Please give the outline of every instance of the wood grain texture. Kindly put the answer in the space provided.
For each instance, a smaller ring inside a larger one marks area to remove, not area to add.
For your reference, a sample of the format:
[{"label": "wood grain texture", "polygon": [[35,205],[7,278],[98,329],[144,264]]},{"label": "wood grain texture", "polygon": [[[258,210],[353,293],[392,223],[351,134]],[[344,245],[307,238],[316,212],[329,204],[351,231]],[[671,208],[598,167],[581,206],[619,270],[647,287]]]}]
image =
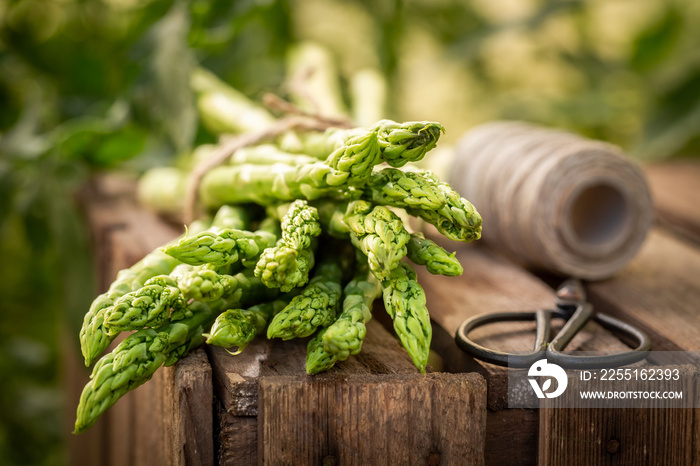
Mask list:
[{"label": "wood grain texture", "polygon": [[170,451],[171,455],[171,464],[178,465],[200,465],[205,466],[214,464],[213,403],[212,370],[204,349],[201,348],[193,351],[175,365],[165,370],[172,374],[172,383],[168,384],[168,388],[164,394],[166,401],[171,398],[171,418],[170,423],[172,430]]},{"label": "wood grain texture", "polygon": [[645,171],[650,187],[658,221],[664,227],[700,245],[700,209],[698,209],[698,201],[700,197],[700,162],[696,159],[668,161],[646,166]]},{"label": "wood grain texture", "polygon": [[258,433],[259,457],[264,465],[308,464],[416,464],[483,464],[484,427],[486,419],[485,382],[478,374],[459,374],[434,373],[425,375],[366,375],[358,374],[339,379],[331,377],[303,379],[289,376],[263,377],[260,382]]},{"label": "wood grain texture", "polygon": [[218,447],[217,456],[219,466],[254,466],[258,464],[258,458],[257,454],[258,450],[257,434],[258,426],[257,417],[237,416],[227,412],[222,406],[219,406],[217,419],[217,423],[220,428],[217,444]]},{"label": "wood grain texture", "polygon": [[[306,340],[270,341],[260,338],[251,343],[241,355],[232,356],[219,348],[208,348],[213,371],[215,393],[222,405],[219,417],[221,424],[219,443],[219,457],[221,464],[248,464],[251,444],[259,446],[255,458],[268,464],[320,464],[330,454],[338,464],[362,464],[359,458],[342,449],[342,460],[329,451],[339,448],[334,442],[342,430],[347,430],[345,441],[351,444],[361,437],[374,446],[375,429],[390,432],[398,439],[414,430],[414,422],[401,424],[415,418],[427,423],[434,414],[410,414],[413,418],[400,417],[414,409],[400,403],[424,405],[428,394],[460,412],[485,405],[485,384],[479,374],[453,375],[433,374],[429,377],[420,375],[399,343],[376,321],[372,319],[367,326],[367,336],[363,344],[362,352],[322,374],[307,376],[305,372]],[[485,428],[485,415],[471,415],[464,411],[464,417],[472,419],[472,428],[481,430],[469,439],[456,442],[440,423],[430,429],[430,450],[425,443],[417,449],[435,461],[441,455],[470,454],[481,451],[477,456],[483,461],[483,432]],[[272,439],[290,441],[301,435],[298,422],[305,416],[314,418],[313,431],[317,438],[311,443],[303,442],[309,456],[293,460],[294,456],[278,457],[289,450]],[[263,398],[262,386],[275,387],[273,397],[287,397],[289,409],[286,413],[274,411],[279,420],[265,424],[261,404]],[[379,392],[392,401],[392,409],[381,415],[391,418],[383,427],[374,424],[385,421],[378,418],[368,423],[360,414],[368,410],[380,408],[365,406],[374,403]],[[484,398],[478,403],[467,400],[467,404],[456,400],[458,389],[466,380],[475,391],[468,396]],[[302,396],[322,397],[326,404],[298,399]],[[373,455],[386,455],[371,448]],[[271,428],[277,429],[272,435],[266,430]],[[404,446],[417,442],[412,436],[410,442]],[[400,418],[400,422],[391,420],[393,416]],[[329,412],[329,404],[336,407]]]},{"label": "wood grain texture", "polygon": [[[88,433],[76,438],[91,439],[95,443],[89,451],[98,451],[99,460],[90,455],[87,464],[120,465],[155,465],[214,464],[211,367],[203,350],[197,350],[181,360],[175,367],[159,369],[150,381],[121,398]],[[98,293],[107,289],[119,270],[131,266],[149,252],[174,238],[178,233],[177,229],[163,222],[154,215],[138,207],[134,196],[135,180],[113,176],[97,179],[86,187],[82,197],[84,210],[91,228],[91,236],[96,256]],[[71,448],[71,464],[86,464],[80,450]],[[74,379],[75,390],[79,393],[85,382]],[[122,338],[118,338],[110,347],[110,352]]]},{"label": "wood grain texture", "polygon": [[633,322],[650,334],[652,341],[652,349],[660,351],[700,351],[700,313],[697,306],[700,301],[700,250],[688,243],[678,239],[663,231],[653,230],[639,254],[625,269],[609,280],[593,283],[588,286],[589,297],[596,308],[617,316],[627,321]]},{"label": "wood grain texture", "polygon": [[[232,356],[222,348],[207,346],[213,372],[214,386],[216,395],[228,412],[236,416],[257,416],[258,380],[264,377],[284,375],[300,377],[306,377],[305,369],[306,347],[307,339],[298,339],[287,341],[257,338],[240,355]],[[351,374],[414,374],[418,371],[413,365],[407,354],[396,340],[391,337],[377,321],[373,320],[367,324],[367,335],[362,347],[362,352],[337,365],[322,375],[324,377],[331,373],[333,377],[342,378]]]},{"label": "wood grain texture", "polygon": [[[631,465],[643,464],[656,465],[695,465],[700,463],[696,445],[700,442],[700,433],[696,429],[696,420],[700,410],[684,407],[670,409],[664,400],[627,400],[614,403],[617,407],[601,407],[601,400],[582,400],[577,393],[568,391],[559,397],[541,402],[550,407],[542,411],[540,418],[540,437],[539,464],[556,465],[586,465],[590,464]],[[653,383],[642,381],[619,382],[613,385],[609,381],[593,380],[586,384],[586,390],[628,390],[632,391],[651,390],[682,391],[686,406],[700,402],[700,372],[696,366],[679,366],[681,378],[675,382]]]},{"label": "wood grain texture", "polygon": [[529,409],[507,409],[498,411],[488,411],[486,425],[485,454],[485,465],[500,465],[525,466],[537,464],[537,457],[539,430],[539,410]]},{"label": "wood grain texture", "polygon": [[[429,274],[423,267],[416,267],[419,282],[424,287],[432,320],[447,332],[447,336],[440,336],[439,332],[435,332],[435,344],[450,370],[459,372],[475,370],[473,359],[461,351],[453,341],[458,327],[468,318],[485,312],[529,310],[554,307],[554,294],[551,288],[540,279],[490,250],[475,245],[450,243],[431,235],[430,237],[447,249],[456,252],[457,257],[464,266],[464,272],[462,276],[449,278]],[[487,347],[507,351],[531,351],[534,344],[535,330],[534,322],[505,322],[477,329],[469,335],[473,340]],[[566,349],[572,350],[625,350],[627,346],[594,322],[590,322],[572,341]],[[504,409],[507,405],[507,369],[478,361],[489,384],[489,408],[493,410]],[[561,327],[562,322],[555,320],[552,325],[554,334]]]}]

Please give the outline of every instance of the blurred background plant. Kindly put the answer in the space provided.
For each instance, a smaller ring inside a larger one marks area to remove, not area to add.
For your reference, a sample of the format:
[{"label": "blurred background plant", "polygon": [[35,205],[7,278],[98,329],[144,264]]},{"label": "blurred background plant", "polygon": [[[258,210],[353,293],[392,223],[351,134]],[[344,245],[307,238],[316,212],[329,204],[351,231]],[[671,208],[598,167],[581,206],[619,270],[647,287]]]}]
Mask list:
[{"label": "blurred background plant", "polygon": [[0,334],[1,401],[0,460],[2,464],[64,464],[65,416],[71,417],[74,407],[65,407],[61,395],[61,342],[77,340],[77,329],[94,293],[89,239],[75,200],[79,188],[95,172],[118,169],[138,173],[151,166],[171,163],[176,156],[215,138],[200,126],[188,76],[196,65],[205,67],[255,101],[268,91],[284,93],[286,59],[291,46],[302,41],[315,41],[332,52],[345,89],[357,70],[378,69],[388,82],[387,117],[399,120],[438,120],[447,127],[447,144],[478,123],[496,119],[521,119],[568,129],[618,144],[642,161],[700,153],[700,33],[700,3],[692,0],[496,0],[192,0],[4,0],[0,2],[0,258],[1,321]]}]

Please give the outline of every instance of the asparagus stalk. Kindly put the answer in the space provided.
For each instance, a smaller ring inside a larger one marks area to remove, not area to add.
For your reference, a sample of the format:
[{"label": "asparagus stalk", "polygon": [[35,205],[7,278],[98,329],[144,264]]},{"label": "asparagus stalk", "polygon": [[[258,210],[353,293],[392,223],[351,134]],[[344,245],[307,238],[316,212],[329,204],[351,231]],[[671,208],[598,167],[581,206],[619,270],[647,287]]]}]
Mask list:
[{"label": "asparagus stalk", "polygon": [[[248,164],[215,168],[203,176],[198,196],[207,207],[216,207],[220,205],[253,202],[264,205],[268,205],[282,201],[291,201],[298,198],[312,200],[322,197],[353,198],[358,195],[353,188],[363,186],[370,178],[373,166],[384,161],[395,167],[399,167],[410,161],[420,160],[436,143],[443,129],[437,122],[418,122],[398,123],[383,119],[369,130],[341,133],[337,131],[330,133],[342,141],[341,145],[334,144],[329,147],[335,147],[328,155],[325,161],[297,166],[275,165],[270,167]],[[342,139],[338,134],[345,134],[346,139]]]},{"label": "asparagus stalk", "polygon": [[383,160],[393,167],[403,167],[406,163],[419,161],[424,158],[425,154],[436,146],[438,139],[445,130],[441,124],[435,122],[423,121],[400,123],[389,120],[382,120],[375,125],[380,143]]},{"label": "asparagus stalk", "polygon": [[298,200],[293,203],[282,221],[282,237],[276,246],[265,249],[256,264],[255,273],[268,287],[279,288],[284,292],[289,291],[295,287],[305,285],[308,281],[308,275],[314,264],[314,256],[311,248],[313,238],[320,234],[321,230],[316,209],[303,200]]},{"label": "asparagus stalk", "polygon": [[424,237],[422,233],[412,233],[411,238],[407,245],[407,257],[416,264],[425,266],[430,273],[448,276],[457,276],[463,274],[463,268],[455,256],[457,253],[449,253],[444,249],[431,240]]},{"label": "asparagus stalk", "polygon": [[[146,255],[141,261],[129,268],[121,270],[117,275],[116,279],[110,286],[107,292],[101,294],[94,300],[85,316],[79,335],[81,350],[87,366],[91,365],[94,360],[106,349],[114,338],[114,335],[108,333],[104,327],[104,320],[106,312],[112,307],[117,299],[128,293],[141,288],[150,279],[155,276],[169,274],[180,261],[167,255],[158,249]],[[194,222],[189,229],[196,231],[202,230],[207,226],[201,222]]]},{"label": "asparagus stalk", "polygon": [[297,165],[309,164],[317,162],[317,159],[308,155],[289,153],[281,150],[276,146],[272,144],[262,144],[260,145],[247,147],[239,149],[231,156],[230,164],[247,164],[249,163],[262,165],[283,164],[292,166]]},{"label": "asparagus stalk", "polygon": [[279,228],[275,219],[265,219],[260,225],[259,229],[254,232],[235,228],[227,228],[214,231],[206,231],[198,233],[190,237],[184,237],[176,243],[167,246],[162,250],[167,254],[186,264],[193,265],[203,265],[207,264],[213,267],[224,267],[242,261],[257,260],[263,250],[276,242],[279,235]]},{"label": "asparagus stalk", "polygon": [[354,245],[360,249],[367,257],[370,269],[377,279],[381,281],[387,279],[407,252],[406,245],[411,237],[398,216],[383,206],[372,207],[371,203],[362,200],[350,203],[344,218],[344,222],[351,231],[351,239]]},{"label": "asparagus stalk", "polygon": [[172,309],[184,307],[186,301],[175,281],[166,275],[159,275],[147,281],[142,288],[124,295],[116,300],[113,305],[105,312],[104,327],[109,336],[114,336],[125,331],[148,327],[156,327],[162,324],[170,315]]},{"label": "asparagus stalk", "polygon": [[269,232],[260,230],[253,232],[234,229],[225,229],[216,233],[209,231],[201,232],[190,237],[183,238],[177,243],[164,247],[163,251],[167,254],[186,264],[195,265],[211,264],[216,267],[223,267],[244,260],[249,260],[257,258],[263,250],[276,242],[277,238]]},{"label": "asparagus stalk", "polygon": [[202,334],[222,311],[235,306],[249,306],[253,303],[275,299],[279,291],[268,288],[249,271],[233,276],[237,283],[236,291],[224,299],[221,298],[206,304],[196,301],[191,302],[180,316],[171,315],[170,321],[158,327],[139,330],[130,335],[112,351],[99,360],[93,369],[90,381],[83,390],[78,408],[75,429],[76,433],[82,432],[95,423],[98,417],[122,396],[150,379],[157,369],[162,365],[172,365],[192,349],[203,342]]},{"label": "asparagus stalk", "polygon": [[358,272],[354,279],[347,284],[344,290],[343,311],[335,322],[329,326],[322,338],[323,348],[334,355],[338,361],[345,361],[349,356],[359,353],[366,334],[366,324],[372,317],[371,311],[373,302],[382,292],[381,284],[364,266]]},{"label": "asparagus stalk", "polygon": [[337,68],[329,51],[320,44],[313,42],[301,42],[292,47],[288,55],[287,66],[290,79],[289,85],[292,99],[298,106],[307,111],[320,113],[325,116],[338,117],[346,114],[345,106],[342,100],[338,72]]},{"label": "asparagus stalk", "polygon": [[406,172],[393,168],[386,168],[372,174],[364,190],[364,197],[375,204],[406,208],[412,207],[428,210],[437,209],[445,204],[446,200],[433,175],[427,172]]},{"label": "asparagus stalk", "polygon": [[265,109],[222,81],[212,73],[200,68],[194,70],[191,76],[190,84],[196,95],[197,105],[202,123],[210,131],[214,133],[241,133],[249,131],[256,131],[272,124],[276,119]]},{"label": "asparagus stalk", "polygon": [[481,235],[482,220],[480,215],[469,201],[463,198],[446,183],[437,183],[438,188],[445,198],[445,202],[438,209],[427,209],[416,206],[395,205],[399,207],[405,207],[408,213],[421,218],[436,227],[438,231],[451,240],[468,242],[479,239]]},{"label": "asparagus stalk", "polygon": [[[350,139],[328,156],[326,161],[294,166],[278,164],[270,167],[250,164],[218,167],[207,173],[202,179],[199,192],[201,201],[208,207],[215,207],[219,205],[252,202],[267,205],[281,201],[292,201],[296,199],[314,199],[325,196],[344,197],[348,195],[348,187],[364,184],[371,174],[373,166],[381,161],[379,146],[376,131],[366,131]],[[230,189],[233,185],[238,189]]]},{"label": "asparagus stalk", "polygon": [[111,352],[104,356],[93,368],[91,379],[84,388],[80,398],[75,426],[75,433],[83,432],[95,423],[101,414],[116,403],[123,395],[149,380],[158,368],[164,364],[174,350],[190,344],[191,339],[199,336],[198,333],[202,326],[212,319],[213,311],[207,306],[200,303],[199,308],[190,318],[174,323],[168,323],[156,329],[141,330],[130,335]]},{"label": "asparagus stalk", "polygon": [[328,329],[329,328],[322,328],[307,344],[306,368],[306,372],[311,375],[319,373],[332,368],[338,360],[336,355],[326,350],[323,344],[323,338]]},{"label": "asparagus stalk", "polygon": [[206,302],[211,301],[227,296],[233,292],[237,284],[236,280],[231,275],[225,274],[220,274],[207,266],[201,266],[195,267],[183,264],[176,268],[170,276],[177,281],[177,285],[186,300],[193,299]]},{"label": "asparagus stalk", "polygon": [[287,306],[273,318],[267,330],[267,338],[280,338],[287,340],[294,338],[304,338],[314,333],[319,326],[327,326],[332,322],[336,315],[340,301],[341,293],[341,281],[343,273],[340,261],[337,256],[324,258],[318,265],[314,277],[310,280],[309,284],[300,295],[295,296]]},{"label": "asparagus stalk", "polygon": [[426,298],[423,290],[416,280],[416,275],[412,268],[406,264],[402,263],[392,271],[390,278],[382,282],[384,305],[394,324],[394,329],[402,344],[418,369],[424,374],[427,363],[432,333],[429,314],[426,305]]},{"label": "asparagus stalk", "polygon": [[360,126],[368,126],[379,120],[387,114],[386,107],[388,90],[385,76],[378,69],[370,68],[365,68],[353,74],[350,80],[350,89],[353,105],[353,120]]},{"label": "asparagus stalk", "polygon": [[263,332],[274,315],[281,311],[288,303],[288,299],[278,299],[273,301],[256,305],[246,309],[229,309],[217,317],[209,332],[203,335],[206,339],[207,344],[218,346],[225,348],[237,347],[238,351],[230,354],[239,354],[255,337]]}]

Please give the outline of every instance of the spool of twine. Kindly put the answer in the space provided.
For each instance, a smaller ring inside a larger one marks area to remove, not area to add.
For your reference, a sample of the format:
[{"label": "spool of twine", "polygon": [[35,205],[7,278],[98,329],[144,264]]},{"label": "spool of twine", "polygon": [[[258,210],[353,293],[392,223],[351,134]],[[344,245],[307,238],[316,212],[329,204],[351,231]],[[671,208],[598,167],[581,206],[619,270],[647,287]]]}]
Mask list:
[{"label": "spool of twine", "polygon": [[497,122],[479,126],[468,133],[458,142],[449,183],[475,205],[483,219],[482,239],[527,266],[587,279],[609,278],[631,260],[642,245],[653,219],[653,209],[648,186],[641,170],[617,147],[561,131],[546,129],[519,122]]}]

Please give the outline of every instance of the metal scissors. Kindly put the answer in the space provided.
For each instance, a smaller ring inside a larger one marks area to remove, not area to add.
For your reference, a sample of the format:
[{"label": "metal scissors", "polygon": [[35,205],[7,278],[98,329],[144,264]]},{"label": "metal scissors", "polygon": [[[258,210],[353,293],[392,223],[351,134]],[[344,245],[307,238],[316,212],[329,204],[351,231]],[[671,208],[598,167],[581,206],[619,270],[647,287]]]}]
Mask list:
[{"label": "metal scissors", "polygon": [[[477,315],[463,322],[456,333],[455,339],[458,346],[475,357],[490,363],[513,368],[524,368],[529,367],[538,360],[545,358],[550,362],[571,369],[587,369],[616,367],[634,363],[645,358],[651,347],[650,338],[642,331],[629,324],[602,313],[595,313],[591,304],[586,301],[585,291],[582,282],[577,279],[569,279],[558,288],[556,294],[556,309],[543,309],[527,312],[500,312]],[[509,353],[486,348],[469,339],[469,333],[476,328],[492,323],[511,321],[536,321],[535,349],[528,353]],[[636,343],[636,347],[629,351],[603,355],[579,355],[567,354],[562,351],[591,318],[605,328],[617,334],[625,335]],[[555,337],[549,342],[552,317],[565,319],[566,323]]]}]

